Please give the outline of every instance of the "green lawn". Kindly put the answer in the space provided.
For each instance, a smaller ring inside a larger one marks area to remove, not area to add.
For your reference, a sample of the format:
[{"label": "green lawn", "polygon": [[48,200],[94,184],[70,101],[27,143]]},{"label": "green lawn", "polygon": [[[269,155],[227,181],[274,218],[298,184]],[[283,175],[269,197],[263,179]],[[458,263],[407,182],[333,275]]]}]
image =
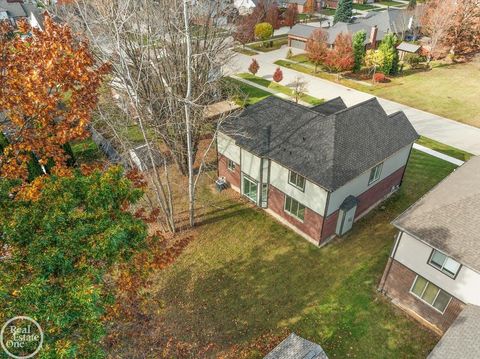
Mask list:
[{"label": "green lawn", "polygon": [[[243,73],[236,75],[242,78],[262,86],[287,95],[289,96],[293,96],[293,91],[290,87],[282,85],[264,78],[256,76],[246,73]],[[319,99],[309,95],[305,94],[299,97],[301,100],[308,103],[312,105],[317,105],[323,103],[323,99]]]},{"label": "green lawn", "polygon": [[336,10],[331,8],[325,8],[320,11],[321,13],[322,14],[327,16],[331,16],[335,15]]},{"label": "green lawn", "polygon": [[354,3],[353,5],[353,9],[360,10],[364,10],[362,11],[369,10],[377,9],[378,7],[368,4],[360,4]]},{"label": "green lawn", "polygon": [[458,159],[464,161],[468,161],[474,155],[469,153],[452,147],[423,136],[416,142],[419,144],[437,151]]},{"label": "green lawn", "polygon": [[247,48],[240,47],[236,47],[235,49],[234,47],[234,51],[248,56],[253,56],[258,54],[258,53],[254,51]]},{"label": "green lawn", "polygon": [[[255,349],[265,336],[278,338],[292,331],[323,346],[330,358],[424,358],[439,339],[397,309],[375,290],[383,271],[397,231],[388,223],[454,169],[454,165],[413,150],[402,189],[382,206],[359,221],[348,235],[321,249],[314,246],[277,222],[261,210],[227,192],[217,193],[209,186],[201,187],[199,201],[208,205],[209,212],[197,229],[195,239],[171,267],[152,273],[149,279],[151,285],[143,291],[142,297],[147,298],[145,303],[136,303],[142,311],[142,318],[148,318],[148,328],[155,328],[160,337],[152,340],[170,340],[170,347],[178,346],[181,354],[172,357],[218,357],[233,350],[240,351],[246,356],[236,355],[231,358],[262,358],[266,350]],[[142,351],[140,344],[144,335],[141,331],[136,335],[118,338],[121,348],[116,348],[116,355],[125,350],[127,358],[135,350]]]},{"label": "green lawn", "polygon": [[[278,65],[311,75],[337,82],[349,87],[416,108],[480,128],[480,114],[478,102],[478,93],[479,89],[478,80],[480,72],[480,61],[447,65],[434,64],[433,69],[426,71],[418,71],[408,72],[404,75],[391,78],[391,82],[386,84],[377,84],[373,86],[362,85],[361,83],[346,79],[339,79],[336,75],[321,71],[316,74],[311,67],[300,64],[292,64],[283,60],[274,62]],[[306,57],[297,56],[293,60],[300,61]]]},{"label": "green lawn", "polygon": [[271,93],[262,90],[244,83],[235,79],[231,78],[224,78],[225,84],[229,89],[228,91],[232,91],[231,95],[235,97],[235,101],[241,106],[245,106],[254,104],[272,95]]},{"label": "green lawn", "polygon": [[283,37],[275,39],[271,40],[268,40],[262,43],[256,43],[247,45],[254,50],[257,51],[264,52],[268,52],[280,49],[283,46],[288,44],[288,40],[287,37]]},{"label": "green lawn", "polygon": [[400,6],[404,4],[402,3],[397,1],[389,0],[384,0],[376,3],[377,4],[379,4],[387,6]]}]

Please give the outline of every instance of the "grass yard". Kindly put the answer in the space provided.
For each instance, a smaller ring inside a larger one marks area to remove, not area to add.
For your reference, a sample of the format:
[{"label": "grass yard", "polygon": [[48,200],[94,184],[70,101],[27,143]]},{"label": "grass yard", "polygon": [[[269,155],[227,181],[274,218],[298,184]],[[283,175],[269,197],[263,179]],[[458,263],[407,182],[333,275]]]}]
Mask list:
[{"label": "grass yard", "polygon": [[258,54],[258,52],[256,52],[245,47],[237,47],[233,49],[235,52],[243,54],[249,56],[253,56]]},{"label": "grass yard", "polygon": [[410,72],[406,75],[391,78],[391,82],[386,84],[377,84],[373,86],[368,86],[351,80],[340,78],[334,74],[321,71],[316,73],[307,61],[306,56],[302,54],[293,57],[292,61],[305,62],[304,64],[298,63],[293,64],[284,60],[277,60],[275,64],[324,79],[337,82],[343,85],[380,97],[391,100],[473,126],[480,127],[480,107],[478,103],[478,95],[479,89],[478,80],[480,72],[480,59],[469,63],[445,65],[434,65],[431,70]]},{"label": "grass yard", "polygon": [[399,6],[404,5],[404,3],[392,0],[383,0],[375,3],[378,4],[386,6]]},{"label": "grass yard", "polygon": [[103,152],[91,138],[80,141],[76,141],[71,143],[71,148],[75,157],[76,161],[81,164],[87,163],[86,164],[105,159],[105,156]]},{"label": "grass yard", "polygon": [[[252,75],[248,73],[242,73],[237,75],[242,78],[262,86],[281,93],[285,94],[289,96],[293,96],[293,91],[290,87],[282,85],[264,78]],[[317,105],[323,103],[324,101],[315,97],[305,94],[299,97],[303,101],[308,103],[312,105]]]},{"label": "grass yard", "polygon": [[[247,46],[249,47],[255,51],[264,52],[268,52],[280,49],[283,46],[288,44],[288,40],[287,37],[283,37],[271,40],[264,41],[266,42],[261,42],[250,44]],[[266,45],[264,44],[268,44],[268,48]]]},{"label": "grass yard", "polygon": [[362,4],[354,3],[353,5],[353,9],[364,11],[369,10],[378,9],[378,7],[368,4]]},{"label": "grass yard", "polygon": [[463,161],[468,161],[474,155],[469,153],[452,147],[423,136],[416,142],[419,144],[452,157],[456,158]]},{"label": "grass yard", "polygon": [[236,358],[262,358],[267,350],[266,344],[275,345],[290,331],[322,345],[330,358],[424,358],[435,345],[438,338],[398,310],[375,290],[381,276],[394,240],[395,230],[389,223],[393,219],[454,169],[454,165],[413,150],[402,189],[382,206],[359,221],[348,235],[321,249],[314,246],[277,222],[263,211],[240,199],[231,191],[215,193],[211,184],[201,186],[200,201],[208,204],[209,212],[195,231],[195,238],[175,262],[164,270],[152,271],[148,279],[149,285],[141,291],[143,300],[134,304],[143,311],[138,323],[128,323],[129,328],[141,327],[149,330],[132,333],[119,332],[118,345],[110,354],[121,357],[145,356],[145,348],[150,348],[156,357],[202,358],[211,357]]},{"label": "grass yard", "polygon": [[325,15],[326,16],[334,16],[336,11],[335,9],[329,8],[325,8],[320,10],[321,14]]},{"label": "grass yard", "polygon": [[235,79],[231,78],[225,78],[224,80],[230,88],[232,88],[235,93],[236,103],[241,106],[245,106],[254,104],[272,95],[271,93],[262,90],[244,83]]}]

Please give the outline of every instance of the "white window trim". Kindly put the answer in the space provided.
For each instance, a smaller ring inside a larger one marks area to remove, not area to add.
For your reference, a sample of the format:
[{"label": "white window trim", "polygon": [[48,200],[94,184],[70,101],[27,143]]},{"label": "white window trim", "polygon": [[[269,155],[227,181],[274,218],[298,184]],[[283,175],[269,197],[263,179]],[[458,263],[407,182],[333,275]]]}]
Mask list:
[{"label": "white window trim", "polygon": [[[380,180],[383,169],[383,162],[379,164],[370,169],[369,176],[369,180],[368,184],[369,186],[379,181]],[[378,175],[378,177],[377,177],[372,180],[370,180],[370,176],[373,170],[377,170],[375,169],[379,168]]]},{"label": "white window trim", "polygon": [[[454,297],[447,292],[424,277],[421,277],[425,279],[427,283],[424,288],[422,292],[421,296],[419,296],[413,292],[413,288],[418,279],[419,275],[417,274],[411,286],[409,293],[419,300],[421,301],[436,311],[442,314],[443,315],[449,306],[451,301]],[[443,311],[441,311],[426,301],[422,298],[421,297],[424,293],[429,283],[433,284],[434,285],[439,289],[433,301],[434,304],[436,300],[441,291],[444,291],[446,294],[450,296],[450,298]]]},{"label": "white window trim", "polygon": [[[236,163],[232,160],[227,158],[227,168],[230,172],[234,172],[236,168]],[[230,168],[230,163],[234,164],[233,165],[233,168]]]},{"label": "white window trim", "polygon": [[[248,176],[249,175],[242,174],[242,184],[241,182],[242,190],[242,195],[244,196],[251,201],[256,204],[258,203],[258,181],[255,180]],[[256,194],[256,198],[254,199],[253,199],[246,194],[245,191],[244,180],[246,179],[250,182],[256,184],[257,188]]]},{"label": "white window trim", "polygon": [[[462,266],[462,264],[450,257],[446,254],[434,248],[433,248],[428,261],[428,264],[432,267],[444,274],[450,278],[455,279],[460,271]],[[450,272],[446,271],[444,271],[444,266],[448,259],[450,259],[454,261],[459,264],[457,271],[454,275],[450,274]],[[442,268],[439,268],[435,265],[432,262],[433,256],[435,252],[439,252],[445,256],[445,259],[441,267]]]},{"label": "white window trim", "polygon": [[[305,177],[298,174],[297,172],[289,170],[288,177],[288,182],[290,185],[303,192],[305,191],[306,182],[306,178]],[[291,176],[291,173],[294,173],[296,176],[301,177],[304,179],[304,184],[303,188],[294,183],[293,184],[290,180]]]},{"label": "white window trim", "polygon": [[289,197],[297,202],[298,204],[303,206],[305,211],[307,207],[291,196],[289,196],[285,194],[284,199],[284,205],[283,209],[286,214],[294,218],[303,223],[304,223],[304,219],[302,219],[294,214],[288,211],[287,212],[286,206],[286,202],[288,197]]}]

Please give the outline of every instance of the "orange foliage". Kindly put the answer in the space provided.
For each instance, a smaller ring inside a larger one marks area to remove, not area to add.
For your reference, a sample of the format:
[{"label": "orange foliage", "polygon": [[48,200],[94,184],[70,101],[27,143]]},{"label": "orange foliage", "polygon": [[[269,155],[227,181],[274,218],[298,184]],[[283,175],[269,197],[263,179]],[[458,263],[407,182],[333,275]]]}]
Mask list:
[{"label": "orange foliage", "polygon": [[24,21],[18,24],[19,32],[15,31],[5,22],[0,27],[0,112],[4,113],[9,120],[9,145],[0,156],[0,175],[10,178],[26,179],[28,175],[27,165],[33,152],[38,159],[40,164],[45,165],[50,161],[54,161],[53,173],[66,176],[69,172],[66,164],[68,157],[62,146],[73,140],[86,138],[88,134],[87,126],[90,121],[92,112],[98,101],[98,92],[103,76],[108,73],[109,66],[105,64],[97,68],[86,42],[78,41],[68,26],[56,23],[45,13],[44,31],[32,28]]}]

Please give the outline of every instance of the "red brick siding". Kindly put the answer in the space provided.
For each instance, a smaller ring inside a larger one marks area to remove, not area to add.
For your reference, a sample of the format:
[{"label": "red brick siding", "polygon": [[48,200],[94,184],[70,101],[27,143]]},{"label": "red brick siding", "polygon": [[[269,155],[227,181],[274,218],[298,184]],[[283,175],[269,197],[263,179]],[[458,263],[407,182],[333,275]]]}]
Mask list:
[{"label": "red brick siding", "polygon": [[240,188],[240,177],[241,179],[240,172],[241,172],[240,165],[236,163],[235,166],[235,170],[231,172],[228,168],[228,158],[220,154],[218,154],[218,168],[219,176],[221,176],[225,177],[229,184],[230,184],[238,188]]},{"label": "red brick siding", "polygon": [[[390,193],[393,186],[400,184],[404,171],[404,167],[402,167],[357,197],[359,201],[355,215],[355,219],[356,219],[375,204],[381,200]],[[324,240],[335,234],[339,211],[337,210],[325,219],[322,236],[322,240]]]},{"label": "red brick siding", "polygon": [[359,201],[355,215],[355,219],[356,218],[361,215],[376,203],[383,199],[387,195],[391,192],[392,187],[400,184],[402,179],[405,167],[402,167],[357,197]]},{"label": "red brick siding", "polygon": [[285,194],[276,188],[270,185],[269,188],[268,207],[274,212],[306,234],[315,240],[319,242],[323,223],[323,217],[309,208],[305,208],[305,217],[303,222],[290,215],[284,211]]},{"label": "red brick siding", "polygon": [[441,332],[445,332],[448,328],[455,320],[466,304],[453,297],[443,314],[440,313],[409,292],[416,276],[416,273],[397,261],[390,259],[391,265],[387,263],[386,271],[390,268],[389,275],[385,277],[385,281],[383,289],[385,294],[389,297],[393,299],[396,304],[403,308],[414,312],[424,319],[438,328]]}]

